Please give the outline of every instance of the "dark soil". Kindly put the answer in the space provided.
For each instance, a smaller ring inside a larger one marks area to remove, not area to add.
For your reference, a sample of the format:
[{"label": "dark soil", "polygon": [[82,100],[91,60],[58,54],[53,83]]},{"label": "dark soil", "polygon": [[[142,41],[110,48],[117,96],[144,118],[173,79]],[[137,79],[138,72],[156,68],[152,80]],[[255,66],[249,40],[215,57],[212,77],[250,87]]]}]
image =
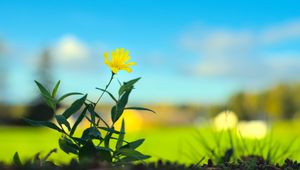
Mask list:
[{"label": "dark soil", "polygon": [[0,164],[0,170],[300,170],[300,163],[287,159],[285,161],[282,165],[276,164],[271,164],[266,161],[262,158],[258,156],[246,156],[248,157],[243,157],[235,163],[227,163],[215,164],[210,160],[206,163],[200,166],[194,165],[189,165],[187,166],[183,164],[179,164],[175,162],[165,161],[160,160],[156,162],[150,163],[141,163],[130,165],[116,166],[112,166],[105,162],[93,162],[86,164],[79,164],[76,160],[71,161],[69,165],[62,165],[58,166],[50,162],[46,162],[42,165],[34,164],[30,162],[25,163],[22,167],[18,167],[15,165],[8,165]]}]

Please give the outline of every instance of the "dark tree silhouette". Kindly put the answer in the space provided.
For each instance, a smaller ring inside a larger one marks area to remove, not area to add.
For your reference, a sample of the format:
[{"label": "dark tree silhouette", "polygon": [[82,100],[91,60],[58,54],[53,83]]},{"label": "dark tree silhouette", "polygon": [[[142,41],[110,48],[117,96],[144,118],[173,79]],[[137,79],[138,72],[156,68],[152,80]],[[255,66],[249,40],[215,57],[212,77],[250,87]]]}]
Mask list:
[{"label": "dark tree silhouette", "polygon": [[[28,111],[27,118],[35,120],[43,120],[43,121],[51,119],[54,115],[54,113],[52,109],[47,105],[40,95],[38,97],[33,100],[31,104],[28,108]],[[38,64],[38,76],[39,78],[37,80],[50,89],[51,88],[53,84],[51,72],[52,65],[51,58],[51,54],[49,49],[45,49],[42,53]]]}]

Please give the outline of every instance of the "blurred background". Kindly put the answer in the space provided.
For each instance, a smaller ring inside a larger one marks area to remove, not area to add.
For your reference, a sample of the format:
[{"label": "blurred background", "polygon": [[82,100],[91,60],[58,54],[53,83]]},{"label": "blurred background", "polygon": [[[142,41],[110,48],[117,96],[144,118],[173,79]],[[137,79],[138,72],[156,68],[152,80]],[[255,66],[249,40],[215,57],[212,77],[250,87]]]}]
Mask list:
[{"label": "blurred background", "polygon": [[[103,64],[103,53],[118,48],[127,48],[133,61],[137,62],[131,74],[120,72],[117,77],[121,82],[142,76],[131,96],[130,105],[141,105],[155,110],[157,114],[130,111],[125,115],[130,138],[145,137],[146,142],[142,150],[156,159],[160,158],[191,162],[191,158],[184,158],[180,152],[189,136],[193,142],[193,130],[213,125],[217,128],[231,122],[217,116],[221,111],[230,110],[234,112],[233,123],[242,129],[238,131],[255,138],[263,138],[265,134],[256,134],[257,132],[274,131],[274,136],[285,143],[288,139],[299,135],[300,105],[300,20],[299,1],[248,1],[187,1],[69,1],[0,1],[0,160],[10,161],[14,152],[19,151],[21,155],[29,156],[39,151],[46,152],[57,145],[57,134],[44,129],[28,127],[20,118],[27,117],[39,120],[49,120],[54,115],[45,105],[35,85],[34,79],[52,88],[58,80],[62,80],[59,94],[76,91],[89,94],[89,100],[96,100],[100,93],[94,87],[105,87],[110,77],[110,70]],[[112,101],[106,95],[99,108],[104,114],[108,114]],[[119,83],[115,80],[109,90],[115,93]],[[61,111],[70,104],[72,98],[61,104]],[[59,153],[54,158],[63,157],[68,159],[64,153]],[[249,127],[255,131],[249,133]]]}]

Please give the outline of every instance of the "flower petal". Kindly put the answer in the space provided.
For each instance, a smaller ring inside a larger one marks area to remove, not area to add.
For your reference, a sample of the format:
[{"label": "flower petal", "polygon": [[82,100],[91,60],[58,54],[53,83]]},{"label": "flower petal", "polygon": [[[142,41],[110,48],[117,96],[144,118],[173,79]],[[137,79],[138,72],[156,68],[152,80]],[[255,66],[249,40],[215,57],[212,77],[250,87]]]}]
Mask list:
[{"label": "flower petal", "polygon": [[127,67],[131,67],[130,66],[136,65],[136,62],[130,62],[123,64]]},{"label": "flower petal", "polygon": [[124,70],[130,73],[133,70],[129,67],[137,64],[134,62],[126,62],[131,58],[129,55],[129,51],[124,49],[125,48],[117,48],[113,51],[111,51],[111,58],[109,57],[109,53],[104,53],[104,63],[110,68],[112,72],[116,74],[119,70]]},{"label": "flower petal", "polygon": [[130,60],[129,51],[127,49],[124,54],[123,61],[125,62],[129,60]]},{"label": "flower petal", "polygon": [[121,70],[124,70],[128,72],[128,73],[132,72],[132,69],[129,67],[122,67]]},{"label": "flower petal", "polygon": [[104,62],[107,66],[110,62],[109,60],[109,56],[108,52],[105,52],[104,55]]}]

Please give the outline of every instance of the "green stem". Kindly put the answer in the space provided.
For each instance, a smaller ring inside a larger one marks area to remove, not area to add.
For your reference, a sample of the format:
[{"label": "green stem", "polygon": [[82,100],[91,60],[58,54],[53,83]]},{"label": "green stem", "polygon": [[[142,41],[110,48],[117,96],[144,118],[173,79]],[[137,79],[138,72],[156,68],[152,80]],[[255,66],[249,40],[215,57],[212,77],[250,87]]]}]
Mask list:
[{"label": "green stem", "polygon": [[[102,117],[99,116],[99,120],[100,120],[104,123],[107,128],[109,128],[109,126]],[[100,121],[98,123],[97,121],[97,126],[98,126]]]},{"label": "green stem", "polygon": [[96,106],[106,91],[111,83],[115,74],[115,73],[112,72],[111,78],[110,79],[107,85],[106,85],[105,89],[102,93],[98,99],[95,104],[95,109],[96,107]]},{"label": "green stem", "polygon": [[[114,77],[115,73],[112,72],[111,77],[109,81],[104,90],[96,102],[95,104],[94,102],[94,108],[96,108],[96,106],[99,102],[102,97],[107,90],[112,81]],[[107,127],[109,127],[109,126],[100,116],[100,119],[104,122]],[[106,134],[104,139],[110,134],[108,133]],[[103,141],[99,141],[101,142],[97,145],[99,146]]]}]

